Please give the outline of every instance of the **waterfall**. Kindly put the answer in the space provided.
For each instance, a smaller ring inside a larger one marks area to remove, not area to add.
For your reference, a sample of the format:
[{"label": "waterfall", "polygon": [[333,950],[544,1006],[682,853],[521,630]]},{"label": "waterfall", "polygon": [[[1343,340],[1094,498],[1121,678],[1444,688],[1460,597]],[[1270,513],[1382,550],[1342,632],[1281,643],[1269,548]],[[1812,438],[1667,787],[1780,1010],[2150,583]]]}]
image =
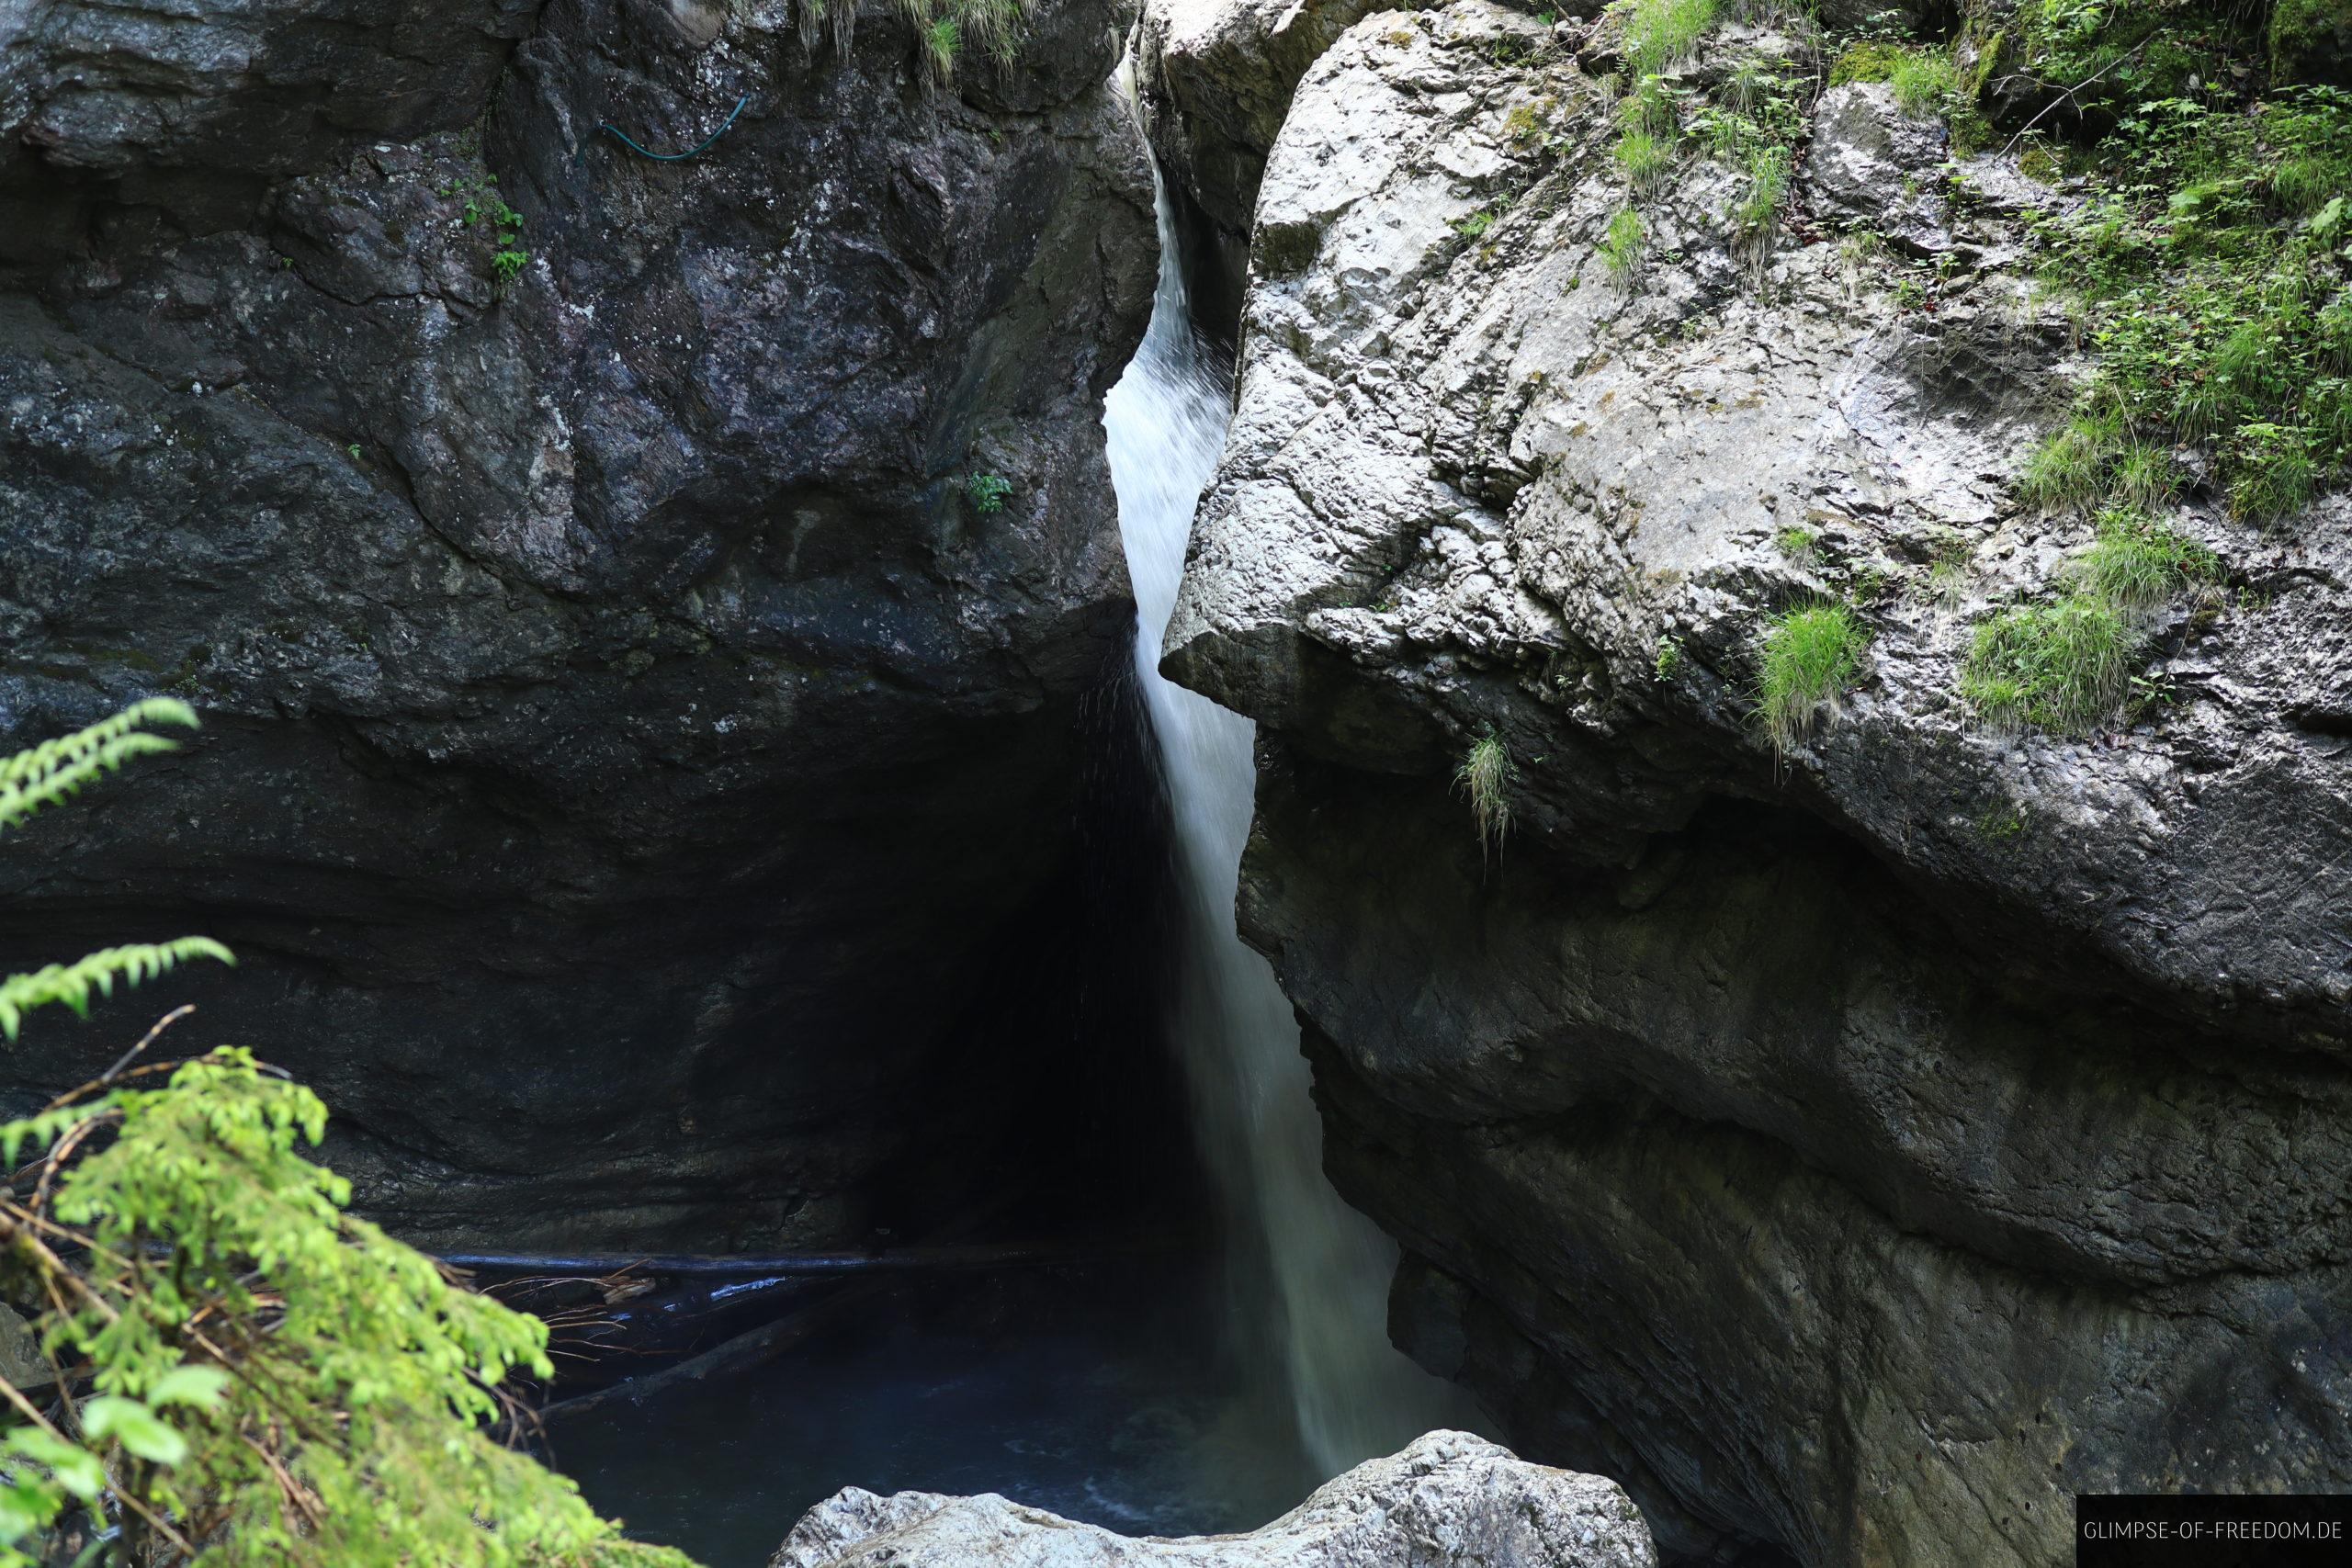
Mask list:
[{"label": "waterfall", "polygon": [[1178,843],[1185,949],[1172,1032],[1185,1070],[1202,1150],[1227,1209],[1248,1335],[1269,1350],[1288,1390],[1304,1450],[1327,1476],[1371,1456],[1391,1452],[1452,1414],[1452,1391],[1402,1357],[1385,1337],[1385,1295],[1396,1254],[1385,1236],[1334,1192],[1320,1169],[1321,1131],[1292,1011],[1267,963],[1238,939],[1234,912],[1238,864],[1253,807],[1252,721],[1166,681],[1157,672],[1162,635],[1177,595],[1193,511],[1219,456],[1229,410],[1227,384],[1192,324],[1167,188],[1154,169],[1161,260],[1154,310],[1143,344],[1107,400],[1104,420],[1123,542],[1138,607],[1136,665],[1157,739]]}]

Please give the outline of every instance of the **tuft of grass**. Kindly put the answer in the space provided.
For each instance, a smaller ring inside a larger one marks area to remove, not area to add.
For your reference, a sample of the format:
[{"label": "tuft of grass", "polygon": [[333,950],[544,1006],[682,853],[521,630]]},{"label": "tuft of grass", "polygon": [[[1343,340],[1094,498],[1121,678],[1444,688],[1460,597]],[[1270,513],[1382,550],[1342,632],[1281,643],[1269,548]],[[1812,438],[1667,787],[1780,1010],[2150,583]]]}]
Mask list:
[{"label": "tuft of grass", "polygon": [[1618,285],[1628,285],[1642,265],[1642,214],[1629,207],[1623,207],[1611,217],[1598,246],[1601,262]]},{"label": "tuft of grass", "polygon": [[1791,156],[1788,147],[1769,144],[1751,149],[1745,159],[1746,190],[1732,210],[1734,226],[1744,238],[1768,240],[1777,227],[1777,216],[1786,189]]},{"label": "tuft of grass", "polygon": [[1671,139],[1638,128],[1623,130],[1615,146],[1615,157],[1636,193],[1649,194],[1662,185],[1673,167],[1673,143]]},{"label": "tuft of grass", "polygon": [[2089,592],[2125,610],[2144,610],[2163,603],[2179,590],[2193,583],[2217,581],[2221,574],[2219,561],[2211,549],[2174,527],[2141,511],[2126,506],[2108,509],[2098,519],[2097,538],[2081,563],[2082,582]]},{"label": "tuft of grass", "polygon": [[1818,530],[1801,525],[1792,525],[1776,531],[1774,541],[1779,550],[1794,564],[1807,567],[1815,559],[1820,537]]},{"label": "tuft of grass", "polygon": [[1907,115],[1917,118],[1945,113],[1966,95],[1960,71],[1948,52],[1939,50],[1903,52],[1893,65],[1886,79],[1897,105]]},{"label": "tuft of grass", "polygon": [[2067,733],[2085,733],[2118,713],[2130,691],[2131,663],[2139,645],[2120,607],[2094,592],[2081,591],[2050,604],[2018,605],[2000,612],[1977,626],[1960,673],[1960,693],[1986,722],[2006,729],[2030,723]]},{"label": "tuft of grass", "polygon": [[1720,0],[1632,0],[1624,6],[1625,26],[1623,58],[1627,75],[1638,83],[1685,61],[1691,55],[1700,38],[1714,24]]},{"label": "tuft of grass", "polygon": [[1772,619],[1764,636],[1759,688],[1759,716],[1777,751],[1783,755],[1812,736],[1824,708],[1835,709],[1845,689],[1860,672],[1860,655],[1868,641],[1868,632],[1847,604],[1821,601],[1792,609]]},{"label": "tuft of grass", "polygon": [[956,62],[963,42],[961,24],[954,17],[948,17],[931,21],[922,28],[921,40],[926,76],[932,83],[944,85],[953,79]]},{"label": "tuft of grass", "polygon": [[1475,828],[1484,857],[1489,852],[1498,852],[1513,821],[1507,791],[1517,772],[1501,739],[1491,729],[1470,746],[1453,774],[1454,785],[1464,793],[1472,806]]},{"label": "tuft of grass", "polygon": [[1638,269],[1644,243],[1644,228],[1639,215],[1631,209],[1623,209],[1611,217],[1597,250],[1612,278],[1622,286],[1630,282]]},{"label": "tuft of grass", "polygon": [[2225,456],[2224,470],[2228,475],[2229,511],[2241,520],[2256,523],[2273,523],[2299,510],[2313,496],[2320,470],[2304,431],[2269,422],[2254,422],[2240,426]]},{"label": "tuft of grass", "polygon": [[2109,412],[2087,408],[2076,410],[2066,424],[2030,450],[2019,474],[2018,488],[2024,498],[2050,511],[2093,504],[2106,494],[2109,469],[2122,444],[2120,422]]}]

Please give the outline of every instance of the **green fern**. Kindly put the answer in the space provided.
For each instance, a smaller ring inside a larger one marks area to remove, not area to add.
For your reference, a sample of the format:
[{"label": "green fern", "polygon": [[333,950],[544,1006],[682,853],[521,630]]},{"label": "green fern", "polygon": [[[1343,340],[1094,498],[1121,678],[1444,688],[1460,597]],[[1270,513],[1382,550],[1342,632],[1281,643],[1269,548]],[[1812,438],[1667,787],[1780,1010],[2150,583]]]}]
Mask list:
[{"label": "green fern", "polygon": [[187,705],[171,698],[146,699],[97,724],[14,755],[0,763],[0,831],[17,826],[40,810],[63,802],[101,774],[113,772],[130,758],[176,750],[175,741],[144,732],[141,727],[163,722],[194,728],[198,721]]},{"label": "green fern", "polygon": [[[434,1261],[345,1213],[349,1183],[300,1153],[322,1136],[327,1112],[314,1095],[233,1048],[178,1066],[162,1089],[131,1088],[119,1068],[31,1116],[0,1125],[0,1258],[47,1310],[38,1336],[57,1398],[0,1381],[0,1568],[64,1562],[74,1539],[114,1543],[109,1562],[170,1568],[693,1568],[678,1552],[630,1541],[582,1501],[574,1485],[498,1439],[514,1409],[498,1385],[514,1370],[550,1376],[545,1324],[451,1283]],[[171,748],[141,725],[198,722],[185,705],[158,699],[0,762],[0,828],[12,827],[131,757]],[[114,948],[0,981],[0,1025],[13,1041],[28,1010],[53,1003],[74,1010],[198,957],[234,962],[217,942],[195,937]],[[17,1163],[27,1149],[48,1152],[38,1182]]]},{"label": "green fern", "polygon": [[[143,731],[140,726],[161,722],[194,728],[199,721],[187,705],[169,698],[151,698],[80,731],[0,760],[0,831],[20,825],[38,811],[67,801],[85,784],[135,757],[176,750],[175,742]],[[234,964],[229,950],[207,937],[187,937],[159,944],[132,944],[100,950],[68,964],[52,964],[32,973],[12,975],[0,981],[0,1032],[12,1043],[18,1036],[25,1014],[35,1008],[60,1003],[85,1017],[92,990],[109,997],[118,978],[130,987],[161,975],[187,959],[202,957]]]},{"label": "green fern", "polygon": [[233,965],[235,960],[228,949],[208,937],[184,937],[159,944],[132,944],[100,950],[69,964],[51,964],[33,973],[12,975],[0,983],[0,1031],[12,1043],[18,1036],[24,1013],[37,1007],[60,1003],[86,1018],[91,990],[110,997],[117,978],[130,986],[161,976],[186,959],[205,957]]}]

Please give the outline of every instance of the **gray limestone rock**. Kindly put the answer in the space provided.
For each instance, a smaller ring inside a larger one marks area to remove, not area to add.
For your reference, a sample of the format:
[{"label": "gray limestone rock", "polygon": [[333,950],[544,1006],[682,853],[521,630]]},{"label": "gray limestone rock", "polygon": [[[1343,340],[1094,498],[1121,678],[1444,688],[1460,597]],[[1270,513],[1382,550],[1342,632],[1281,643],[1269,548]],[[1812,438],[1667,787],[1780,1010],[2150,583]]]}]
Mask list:
[{"label": "gray limestone rock", "polygon": [[[2174,520],[2223,561],[2231,591],[2177,598],[2139,626],[2147,704],[2084,738],[1994,729],[1954,690],[1974,625],[1998,606],[2062,590],[2089,528],[2019,503],[2013,476],[2087,367],[2022,273],[2021,213],[2051,196],[1995,158],[1945,168],[1939,137],[1871,87],[1825,96],[1792,216],[1762,235],[1736,227],[1741,174],[1693,154],[1655,195],[1632,198],[1611,156],[1616,117],[1569,37],[1504,6],[1464,1],[1363,20],[1305,73],[1260,186],[1234,425],[1199,514],[1164,668],[1261,723],[1259,807],[1239,915],[1297,1005],[1317,1066],[1332,1176],[1407,1248],[1394,1320],[1408,1348],[1476,1389],[1527,1453],[1624,1479],[1671,1552],[1718,1556],[1761,1545],[1819,1564],[2063,1562],[2075,1490],[2341,1488],[2352,1483],[2352,1251],[2341,1127],[2352,1088],[2352,807],[2344,790],[2352,509],[2332,496],[2284,530],[2258,533],[2193,495]],[[1856,679],[1783,756],[1757,720],[1759,648],[1776,615],[1832,597],[1868,627]],[[1491,735],[1511,757],[1510,839],[1482,847],[1452,776],[1471,742]],[[1804,52],[1805,39],[1731,28],[1693,71]],[[1631,209],[1640,243],[1608,244],[1611,221]],[[1871,230],[1939,264],[1914,269]]]},{"label": "gray limestone rock", "polygon": [[988,1495],[959,1498],[911,1492],[885,1497],[850,1487],[809,1510],[772,1560],[768,1568],[1654,1568],[1657,1559],[1640,1515],[1620,1487],[1606,1479],[1528,1464],[1490,1442],[1462,1432],[1438,1431],[1424,1436],[1393,1457],[1368,1461],[1325,1484],[1297,1508],[1254,1532],[1189,1538],[1128,1538]]}]

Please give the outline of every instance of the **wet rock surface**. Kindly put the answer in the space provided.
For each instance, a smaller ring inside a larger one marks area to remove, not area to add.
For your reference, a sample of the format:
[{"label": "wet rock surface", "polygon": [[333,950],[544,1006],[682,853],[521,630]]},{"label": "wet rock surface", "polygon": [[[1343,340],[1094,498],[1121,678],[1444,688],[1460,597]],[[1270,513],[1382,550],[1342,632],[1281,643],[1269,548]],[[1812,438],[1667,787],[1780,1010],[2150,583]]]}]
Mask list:
[{"label": "wet rock surface", "polygon": [[[2339,784],[2347,513],[2338,498],[2269,533],[2191,502],[2173,520],[2222,560],[2228,587],[2149,613],[2137,713],[2082,738],[1987,728],[1953,689],[1976,620],[2063,585],[2089,529],[2018,502],[2016,467],[2086,369],[2069,330],[2022,276],[2024,211],[2066,199],[1988,156],[1947,164],[1939,136],[1871,86],[1825,96],[1775,233],[1738,235],[1735,172],[1697,157],[1644,200],[1639,249],[1612,266],[1602,239],[1630,197],[1610,156],[1609,32],[1465,0],[1437,11],[1367,17],[1305,73],[1259,189],[1236,422],[1198,519],[1165,668],[1261,723],[1261,787],[1240,916],[1298,1007],[1317,1073],[1333,1178],[1405,1244],[1394,1327],[1423,1363],[1476,1388],[1525,1453],[1625,1480],[1672,1557],[1785,1551],[1808,1563],[2063,1562],[2075,1490],[2335,1489],[2352,1483],[2352,1238],[2341,1198],[2352,982],[2344,918],[2352,824]],[[1785,756],[1757,722],[1759,643],[1775,613],[1826,597],[1851,604],[1871,634],[1859,679]],[[1491,736],[1510,757],[1511,837],[1483,847],[1452,778],[1471,743]],[[1688,68],[1692,86],[1789,40],[1734,27]]]},{"label": "wet rock surface", "polygon": [[[957,89],[925,90],[908,27],[876,7],[846,48],[783,7],[569,1],[432,16],[388,2],[157,13],[51,6],[7,47],[0,197],[43,218],[13,227],[0,313],[0,725],[20,745],[156,690],[195,702],[208,728],[179,760],[17,838],[0,870],[7,962],[59,958],[77,942],[208,931],[241,950],[234,978],[191,982],[202,1040],[247,1040],[314,1083],[336,1111],[365,1204],[420,1239],[726,1248],[865,1236],[872,1224],[965,1206],[1020,1098],[1070,1077],[1077,1038],[1100,1026],[1038,1003],[1117,957],[1094,941],[1117,772],[1140,768],[1115,693],[1132,622],[1099,423],[1100,398],[1142,330],[1155,261],[1144,150],[1106,83],[1125,17],[1084,0],[1040,7],[1035,66],[969,64]],[[40,1029],[0,1063],[22,1098],[84,1077],[123,1044],[119,1006],[105,1029]],[[662,152],[715,143],[679,163],[639,157],[599,124]],[[1004,479],[1001,505],[974,504],[968,479]]]},{"label": "wet rock surface", "polygon": [[1199,1568],[1448,1568],[1458,1563],[1515,1568],[1653,1568],[1657,1555],[1639,1513],[1614,1482],[1523,1462],[1496,1445],[1465,1433],[1429,1433],[1393,1457],[1366,1461],[1324,1485],[1297,1508],[1254,1532],[1185,1538],[1128,1538],[989,1495],[958,1498],[910,1491],[886,1497],[850,1487],[809,1511],[772,1560],[768,1568],[841,1568],[893,1563],[911,1568],[951,1568],[981,1563],[1071,1568],[1092,1564],[1162,1563]]}]

